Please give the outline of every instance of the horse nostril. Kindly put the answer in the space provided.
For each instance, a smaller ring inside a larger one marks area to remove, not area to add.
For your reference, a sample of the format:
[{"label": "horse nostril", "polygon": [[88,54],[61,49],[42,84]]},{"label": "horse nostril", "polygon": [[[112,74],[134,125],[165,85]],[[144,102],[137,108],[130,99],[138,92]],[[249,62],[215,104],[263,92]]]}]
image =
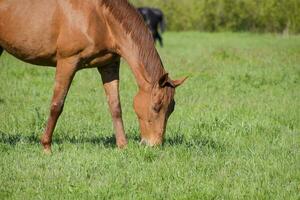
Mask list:
[{"label": "horse nostril", "polygon": [[146,140],[142,138],[139,144],[140,145],[147,145],[147,141]]}]

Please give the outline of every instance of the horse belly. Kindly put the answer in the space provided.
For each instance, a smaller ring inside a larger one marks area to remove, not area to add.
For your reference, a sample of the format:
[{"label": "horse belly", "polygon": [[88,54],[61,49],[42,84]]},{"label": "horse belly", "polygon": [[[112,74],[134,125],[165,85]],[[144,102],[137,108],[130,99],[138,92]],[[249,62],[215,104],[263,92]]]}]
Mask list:
[{"label": "horse belly", "polygon": [[95,58],[96,59],[92,60],[91,65],[100,66],[98,67],[104,66],[110,63],[117,61],[119,58],[119,56],[115,54],[110,53],[108,54],[107,54],[101,57]]},{"label": "horse belly", "polygon": [[56,30],[56,19],[55,21],[56,8],[55,1],[40,0],[18,1],[13,0],[11,1],[1,1],[0,6],[0,44],[5,50],[21,60],[34,64],[45,65],[55,65],[56,61],[55,54],[56,56],[56,41],[58,33],[58,27]]}]

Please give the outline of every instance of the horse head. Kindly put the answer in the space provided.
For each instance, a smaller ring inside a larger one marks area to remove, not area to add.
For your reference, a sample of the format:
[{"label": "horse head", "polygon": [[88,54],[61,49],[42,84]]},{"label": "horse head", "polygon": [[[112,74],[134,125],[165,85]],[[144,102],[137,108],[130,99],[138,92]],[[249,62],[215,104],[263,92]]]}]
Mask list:
[{"label": "horse head", "polygon": [[153,85],[149,92],[142,90],[138,92],[134,99],[134,109],[137,115],[139,121],[141,134],[141,142],[151,146],[159,145],[163,143],[164,135],[166,128],[167,121],[174,109],[175,105],[174,94],[175,96],[175,88],[182,84],[186,78],[178,80],[171,80],[166,73],[161,77],[157,83]]}]

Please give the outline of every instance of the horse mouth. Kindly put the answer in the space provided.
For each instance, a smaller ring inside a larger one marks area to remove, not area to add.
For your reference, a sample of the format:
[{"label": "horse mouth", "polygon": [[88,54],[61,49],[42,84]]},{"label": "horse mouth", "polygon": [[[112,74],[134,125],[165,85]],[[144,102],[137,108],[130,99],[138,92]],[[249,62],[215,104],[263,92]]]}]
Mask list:
[{"label": "horse mouth", "polygon": [[157,140],[159,139],[154,140],[143,138],[142,138],[139,144],[142,145],[144,145],[152,147],[158,146],[162,145],[162,140]]}]

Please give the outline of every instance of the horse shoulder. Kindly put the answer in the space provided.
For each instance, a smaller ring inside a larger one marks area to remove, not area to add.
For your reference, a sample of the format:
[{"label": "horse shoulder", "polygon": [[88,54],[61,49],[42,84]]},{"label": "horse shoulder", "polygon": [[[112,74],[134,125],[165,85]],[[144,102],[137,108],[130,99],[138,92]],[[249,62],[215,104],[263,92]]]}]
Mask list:
[{"label": "horse shoulder", "polygon": [[62,56],[69,56],[77,54],[80,54],[81,57],[90,57],[109,48],[109,35],[104,18],[103,17],[96,8],[92,7],[93,4],[82,4],[80,10],[63,10],[63,25],[61,25],[59,36],[57,41],[58,53]]}]

